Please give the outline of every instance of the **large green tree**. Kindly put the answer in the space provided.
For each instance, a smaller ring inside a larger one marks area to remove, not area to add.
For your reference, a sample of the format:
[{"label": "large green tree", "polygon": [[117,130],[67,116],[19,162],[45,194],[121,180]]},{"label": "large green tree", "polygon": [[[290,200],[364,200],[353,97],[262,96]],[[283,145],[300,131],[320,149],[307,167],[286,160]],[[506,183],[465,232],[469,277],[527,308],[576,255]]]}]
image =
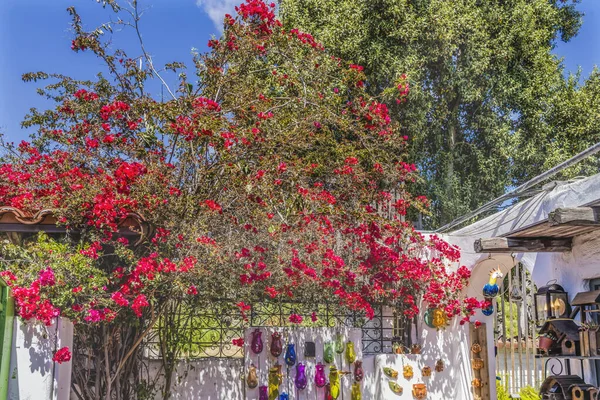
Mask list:
[{"label": "large green tree", "polygon": [[[405,132],[410,138],[413,158],[426,178],[425,189],[433,204],[433,214],[425,223],[431,227],[439,226],[503,193],[506,188],[532,176],[557,161],[567,157],[591,140],[583,124],[573,127],[572,117],[585,120],[593,111],[594,83],[584,85],[587,91],[582,92],[575,79],[564,78],[560,60],[551,52],[558,40],[567,41],[577,33],[581,23],[581,15],[571,1],[541,0],[282,0],[280,4],[284,24],[298,26],[310,31],[334,53],[364,66],[368,79],[367,88],[374,93],[385,93],[397,84],[401,74],[406,73],[411,87],[407,102],[398,104],[392,115],[402,119]],[[574,144],[562,147],[561,139]]]}]

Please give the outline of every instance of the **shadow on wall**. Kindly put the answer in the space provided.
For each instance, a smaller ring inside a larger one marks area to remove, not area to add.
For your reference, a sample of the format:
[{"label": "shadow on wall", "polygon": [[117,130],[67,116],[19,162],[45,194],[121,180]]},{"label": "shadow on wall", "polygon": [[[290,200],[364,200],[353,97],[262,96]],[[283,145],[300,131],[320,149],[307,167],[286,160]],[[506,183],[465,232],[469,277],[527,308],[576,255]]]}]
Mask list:
[{"label": "shadow on wall", "polygon": [[[243,368],[243,359],[214,359],[181,361],[178,366],[173,379],[173,390],[171,399],[184,400],[194,400],[201,399],[203,400],[244,399],[242,374]],[[155,375],[160,369],[160,361],[151,361],[150,369]],[[161,395],[157,395],[155,399],[161,399]]]}]

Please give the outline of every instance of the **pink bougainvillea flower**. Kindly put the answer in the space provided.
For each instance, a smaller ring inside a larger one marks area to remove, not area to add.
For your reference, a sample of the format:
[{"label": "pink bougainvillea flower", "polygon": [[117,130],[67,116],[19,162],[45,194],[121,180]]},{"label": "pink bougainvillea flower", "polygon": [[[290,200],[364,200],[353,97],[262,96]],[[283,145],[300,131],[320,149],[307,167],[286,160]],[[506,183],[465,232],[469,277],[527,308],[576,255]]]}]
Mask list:
[{"label": "pink bougainvillea flower", "polygon": [[55,352],[55,353],[52,360],[57,363],[60,364],[70,361],[72,356],[69,347],[63,347]]}]

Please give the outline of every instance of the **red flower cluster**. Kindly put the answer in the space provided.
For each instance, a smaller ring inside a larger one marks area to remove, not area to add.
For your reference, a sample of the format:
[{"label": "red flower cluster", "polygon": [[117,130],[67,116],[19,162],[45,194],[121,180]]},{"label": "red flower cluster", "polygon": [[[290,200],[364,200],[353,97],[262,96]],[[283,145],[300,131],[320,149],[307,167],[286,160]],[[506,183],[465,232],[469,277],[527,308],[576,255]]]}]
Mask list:
[{"label": "red flower cluster", "polygon": [[63,362],[67,362],[71,360],[71,353],[69,349],[69,347],[63,347],[55,352],[55,353],[52,360],[57,363],[62,364]]}]

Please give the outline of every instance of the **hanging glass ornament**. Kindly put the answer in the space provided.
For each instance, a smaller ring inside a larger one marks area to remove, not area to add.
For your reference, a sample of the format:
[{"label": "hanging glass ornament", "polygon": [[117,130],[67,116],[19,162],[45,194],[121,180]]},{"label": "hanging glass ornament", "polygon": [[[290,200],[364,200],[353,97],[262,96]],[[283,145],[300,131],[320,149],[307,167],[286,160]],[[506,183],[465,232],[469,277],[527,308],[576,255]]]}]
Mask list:
[{"label": "hanging glass ornament", "polygon": [[293,344],[288,344],[286,349],[285,358],[284,356],[285,362],[288,366],[292,366],[295,365],[296,361],[296,356],[295,345]]},{"label": "hanging glass ornament", "polygon": [[279,398],[279,400],[289,400],[289,398],[288,394],[284,392],[284,393],[281,394]]},{"label": "hanging glass ornament", "polygon": [[252,334],[251,346],[251,350],[256,354],[260,354],[262,352],[263,348],[262,333],[260,329],[256,329]]},{"label": "hanging glass ornament", "polygon": [[362,380],[364,376],[364,373],[362,365],[362,361],[358,360],[354,362],[354,380],[357,382],[363,381]]},{"label": "hanging glass ornament", "polygon": [[252,362],[249,368],[247,377],[246,382],[249,388],[253,389],[257,387],[258,385],[258,380],[256,368]]},{"label": "hanging glass ornament", "polygon": [[345,353],[347,364],[352,364],[356,359],[356,353],[354,348],[354,344],[352,341],[348,341],[346,345],[346,355]]},{"label": "hanging glass ornament", "polygon": [[334,362],[334,343],[332,342],[326,342],[324,346],[324,361],[329,364],[330,364]]},{"label": "hanging glass ornament", "polygon": [[494,312],[494,307],[492,301],[492,299],[485,299],[487,300],[487,304],[486,306],[482,308],[482,312],[485,316],[489,316],[493,314]]},{"label": "hanging glass ornament", "polygon": [[403,391],[403,389],[400,385],[395,382],[391,381],[389,381],[388,384],[392,392],[398,395],[402,395]]},{"label": "hanging glass ornament", "polygon": [[296,367],[296,374],[294,382],[297,389],[301,390],[305,389],[307,385],[306,368],[304,364],[302,363],[298,363]]},{"label": "hanging glass ornament", "polygon": [[268,397],[268,390],[267,386],[260,386],[259,389],[259,400],[269,400]]},{"label": "hanging glass ornament", "polygon": [[339,334],[336,334],[335,343],[335,352],[339,354],[342,354],[344,351],[343,339],[343,335],[341,333],[337,333]]},{"label": "hanging glass ornament", "polygon": [[279,386],[281,385],[283,376],[281,370],[281,365],[277,364],[269,369],[268,382],[268,400],[277,400],[279,397]]},{"label": "hanging glass ornament", "polygon": [[362,400],[362,397],[360,383],[354,383],[353,385],[352,383],[351,394],[351,400]]},{"label": "hanging glass ornament", "polygon": [[389,367],[384,367],[383,370],[384,374],[390,378],[395,379],[398,377],[398,371],[395,370]]},{"label": "hanging glass ornament", "polygon": [[330,393],[333,400],[338,399],[339,396],[341,391],[341,386],[340,373],[335,366],[331,366],[329,375]]},{"label": "hanging glass ornament", "polygon": [[315,378],[315,385],[319,388],[324,387],[327,381],[325,373],[325,365],[324,365],[320,362],[316,364],[315,369],[316,367]]},{"label": "hanging glass ornament", "polygon": [[271,339],[270,352],[272,356],[276,358],[280,356],[282,353],[282,345],[281,334],[278,332],[274,332],[272,335]]}]

